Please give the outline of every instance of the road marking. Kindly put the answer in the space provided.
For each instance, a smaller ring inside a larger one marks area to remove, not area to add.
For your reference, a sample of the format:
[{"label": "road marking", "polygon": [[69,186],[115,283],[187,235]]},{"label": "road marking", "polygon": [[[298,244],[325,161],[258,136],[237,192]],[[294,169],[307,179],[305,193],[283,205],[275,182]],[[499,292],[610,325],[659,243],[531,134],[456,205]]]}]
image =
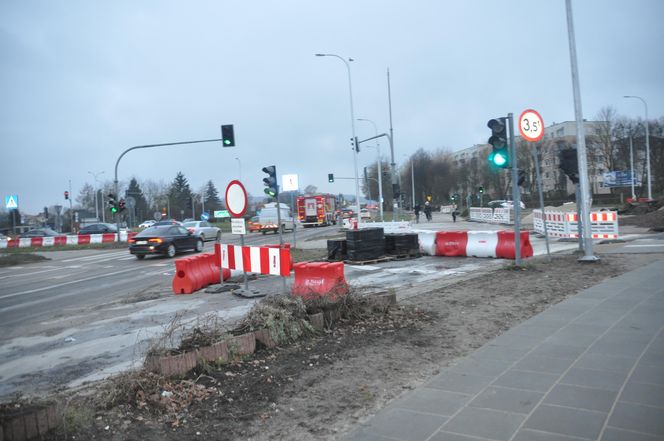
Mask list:
[{"label": "road marking", "polygon": [[63,260],[62,262],[69,262],[83,260],[89,260],[106,259],[110,257],[121,256],[126,255],[128,251],[125,251],[109,253],[96,254],[88,256],[79,257],[68,259]]},{"label": "road marking", "polygon": [[0,280],[12,277],[28,276],[47,272],[55,271],[61,269],[60,267],[48,267],[52,269],[48,269],[26,273],[18,274],[11,274],[4,276],[0,276]]},{"label": "road marking", "polygon": [[664,247],[664,244],[643,244],[639,245],[637,244],[635,245],[627,245],[623,246],[626,248],[631,247]]},{"label": "road marking", "polygon": [[[52,289],[73,284],[87,281],[97,279],[101,277],[106,277],[129,272],[136,272],[138,268],[132,268],[118,271],[94,276],[70,281],[55,285],[51,285],[46,287],[14,293],[6,295],[0,296],[0,299],[4,299],[18,296],[20,295],[33,293]],[[154,266],[153,264],[148,266]]]}]

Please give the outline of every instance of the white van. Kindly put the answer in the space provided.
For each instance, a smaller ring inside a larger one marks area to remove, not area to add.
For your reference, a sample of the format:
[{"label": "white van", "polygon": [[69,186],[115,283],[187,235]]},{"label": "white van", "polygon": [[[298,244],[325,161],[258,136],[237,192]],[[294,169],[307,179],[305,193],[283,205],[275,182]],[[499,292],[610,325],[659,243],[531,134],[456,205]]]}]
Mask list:
[{"label": "white van", "polygon": [[293,231],[295,227],[295,222],[289,206],[285,204],[270,203],[261,209],[259,216],[259,222],[261,226],[260,231],[264,234],[269,231],[277,233],[279,228],[278,221],[277,210],[280,210],[281,224],[282,232],[288,230]]}]

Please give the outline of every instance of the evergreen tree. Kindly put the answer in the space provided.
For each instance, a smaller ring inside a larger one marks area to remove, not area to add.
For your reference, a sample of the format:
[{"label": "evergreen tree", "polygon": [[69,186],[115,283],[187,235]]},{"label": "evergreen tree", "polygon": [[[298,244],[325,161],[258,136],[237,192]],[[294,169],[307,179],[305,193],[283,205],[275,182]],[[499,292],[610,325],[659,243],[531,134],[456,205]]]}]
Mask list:
[{"label": "evergreen tree", "polygon": [[169,189],[169,198],[172,217],[182,219],[189,217],[191,213],[191,204],[192,192],[188,181],[184,176],[182,172],[179,171]]},{"label": "evergreen tree", "polygon": [[222,209],[222,203],[217,190],[212,180],[209,180],[206,185],[204,196],[205,209],[208,213],[212,213],[216,210]]},{"label": "evergreen tree", "polygon": [[[134,198],[136,203],[135,206],[135,213],[136,221],[141,222],[142,220],[151,218],[149,207],[147,201],[139,184],[135,177],[130,180],[128,188],[125,194],[128,198],[130,196]],[[126,208],[129,210],[129,207]]]}]

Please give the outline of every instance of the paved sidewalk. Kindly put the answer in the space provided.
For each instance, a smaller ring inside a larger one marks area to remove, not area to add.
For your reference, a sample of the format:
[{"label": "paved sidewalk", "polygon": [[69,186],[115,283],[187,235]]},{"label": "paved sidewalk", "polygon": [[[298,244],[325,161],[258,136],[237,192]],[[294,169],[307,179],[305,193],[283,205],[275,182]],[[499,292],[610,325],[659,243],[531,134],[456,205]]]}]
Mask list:
[{"label": "paved sidewalk", "polygon": [[631,441],[664,440],[664,259],[587,289],[556,305],[505,333],[443,371],[418,388],[397,399],[346,437],[345,441],[383,441],[388,440],[411,441],[565,441],[582,440]]}]

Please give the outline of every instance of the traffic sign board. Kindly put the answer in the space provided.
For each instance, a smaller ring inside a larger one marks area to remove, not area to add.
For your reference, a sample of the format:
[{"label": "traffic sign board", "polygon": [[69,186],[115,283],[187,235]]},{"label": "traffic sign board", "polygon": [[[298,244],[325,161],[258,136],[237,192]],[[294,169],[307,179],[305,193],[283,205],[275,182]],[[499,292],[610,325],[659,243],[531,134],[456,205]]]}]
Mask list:
[{"label": "traffic sign board", "polygon": [[8,209],[18,209],[18,195],[10,195],[5,197],[5,202],[7,210]]},{"label": "traffic sign board", "polygon": [[203,212],[201,215],[201,220],[203,221],[207,221],[209,218],[209,214],[207,212]]},{"label": "traffic sign board", "polygon": [[227,186],[225,195],[227,208],[231,216],[238,218],[243,216],[246,212],[248,203],[246,190],[241,182],[237,180],[233,180]]},{"label": "traffic sign board", "polygon": [[230,217],[228,210],[215,210],[214,213],[214,217],[217,218],[225,218]]},{"label": "traffic sign board", "polygon": [[245,220],[241,218],[233,218],[235,219],[231,219],[231,234],[245,235],[246,231]]},{"label": "traffic sign board", "polygon": [[532,109],[526,109],[521,114],[519,118],[519,130],[524,139],[531,142],[539,141],[544,135],[544,124],[542,118],[538,112]]},{"label": "traffic sign board", "polygon": [[298,175],[296,174],[288,174],[286,175],[282,175],[282,187],[283,191],[297,191],[299,187],[298,182]]}]

